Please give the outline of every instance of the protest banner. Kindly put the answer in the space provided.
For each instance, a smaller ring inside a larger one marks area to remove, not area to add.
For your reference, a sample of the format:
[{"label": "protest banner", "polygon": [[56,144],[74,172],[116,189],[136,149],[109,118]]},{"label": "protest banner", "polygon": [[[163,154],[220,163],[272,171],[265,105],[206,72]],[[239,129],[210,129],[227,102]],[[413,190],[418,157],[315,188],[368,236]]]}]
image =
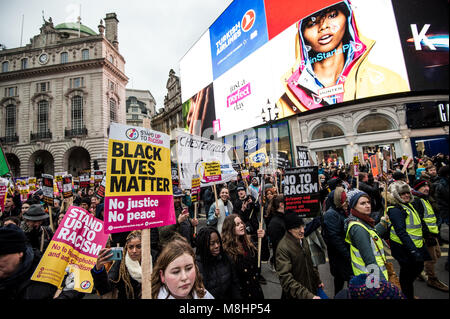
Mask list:
[{"label": "protest banner", "polygon": [[180,189],[190,189],[193,174],[201,176],[201,187],[210,186],[214,184],[214,182],[206,182],[202,173],[204,167],[203,163],[218,161],[220,163],[221,175],[221,182],[228,182],[236,178],[237,174],[232,165],[232,161],[229,157],[229,152],[232,148],[232,146],[211,140],[202,137],[189,134],[181,131],[177,131],[177,161],[179,168]]},{"label": "protest banner", "polygon": [[110,129],[106,178],[105,207],[105,229],[106,233],[113,233],[158,227],[176,223],[175,217],[171,176],[170,155],[170,137],[166,134],[140,127],[133,127],[112,122]]},{"label": "protest banner", "polygon": [[97,194],[96,192],[97,197],[104,198],[105,196],[106,179],[106,175],[105,177],[104,175],[101,183],[98,189],[97,190]]},{"label": "protest banner", "polygon": [[206,183],[215,182],[221,181],[221,173],[220,162],[216,161],[212,162],[203,163],[204,169],[204,179]]},{"label": "protest banner", "polygon": [[4,210],[4,205],[6,198],[8,187],[9,182],[8,179],[2,178],[0,176],[0,211],[3,212]]},{"label": "protest banner", "polygon": [[320,196],[319,191],[318,166],[313,166],[311,167],[305,167],[289,168],[285,170],[284,186],[285,206],[285,210],[292,210],[298,213],[302,217],[316,217],[320,211],[320,204],[319,200]]},{"label": "protest banner", "polygon": [[308,148],[304,146],[297,146],[297,163],[298,167],[309,167],[313,164],[311,162]]},{"label": "protest banner", "polygon": [[37,189],[36,185],[37,179],[36,181],[36,177],[29,177],[28,180],[29,191],[32,192],[33,192]]},{"label": "protest banner", "polygon": [[67,172],[63,172],[65,173],[56,173],[54,179],[55,183],[56,181],[57,188],[59,192],[62,192],[63,186],[62,179],[63,181],[63,176],[67,175]]},{"label": "protest banner", "polygon": [[370,156],[370,162],[372,174],[374,177],[379,175],[380,173],[378,158],[378,156],[377,155],[374,155]]},{"label": "protest banner", "polygon": [[43,198],[44,202],[51,206],[55,205],[54,204],[54,200],[53,202],[54,196],[54,180],[52,175],[46,174],[42,174],[42,184]]},{"label": "protest banner", "polygon": [[[194,219],[197,219],[198,207],[199,198],[200,192],[200,178],[198,175],[194,175],[193,180],[192,178],[191,195],[191,200],[194,204]],[[194,227],[194,234],[195,236],[197,232],[197,228],[195,225]]]},{"label": "protest banner", "polygon": [[67,211],[31,278],[33,280],[48,283],[56,286],[60,288],[66,273],[66,269],[74,275],[75,283],[74,289],[80,292],[87,293],[92,293],[93,281],[90,271],[95,265],[100,250],[105,247],[108,239],[108,235],[104,233],[103,222],[92,215],[82,208],[74,206],[70,206]]},{"label": "protest banner", "polygon": [[78,191],[80,187],[80,181],[79,177],[73,177],[72,182],[73,180],[73,189],[76,191]]},{"label": "protest banner", "polygon": [[265,146],[252,153],[248,155],[249,162],[251,166],[256,167],[260,167],[268,163],[269,161]]},{"label": "protest banner", "polygon": [[72,175],[70,174],[66,175],[64,175],[62,179],[62,186],[63,184],[62,190],[63,194],[63,198],[72,198],[73,194],[73,188],[72,179]]},{"label": "protest banner", "polygon": [[101,183],[103,179],[104,173],[103,175],[103,171],[99,170],[94,170],[94,180],[95,184]]},{"label": "protest banner", "polygon": [[166,134],[140,127],[134,127],[116,123],[111,123],[108,147],[105,200],[105,233],[113,233],[137,230],[142,230],[141,242],[142,246],[142,299],[151,299],[151,275],[152,271],[151,258],[150,228],[176,224],[173,196],[170,153],[170,137]]}]

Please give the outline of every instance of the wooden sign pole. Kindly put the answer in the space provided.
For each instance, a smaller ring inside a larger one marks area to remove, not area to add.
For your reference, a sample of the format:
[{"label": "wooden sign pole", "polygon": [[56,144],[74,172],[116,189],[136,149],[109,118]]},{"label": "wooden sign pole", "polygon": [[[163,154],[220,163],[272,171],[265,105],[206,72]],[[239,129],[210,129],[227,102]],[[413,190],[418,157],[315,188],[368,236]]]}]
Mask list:
[{"label": "wooden sign pole", "polygon": [[[197,219],[198,203],[198,199],[194,204],[194,219]],[[194,226],[194,236],[196,236],[197,232],[197,226]]]},{"label": "wooden sign pole", "polygon": [[143,229],[141,234],[142,254],[141,264],[142,272],[142,299],[152,299],[152,285],[151,281],[152,273],[152,267],[151,244],[151,229]]},{"label": "wooden sign pole", "polygon": [[50,227],[53,233],[55,233],[53,222],[52,209],[52,208],[53,207],[49,206],[48,205],[49,211]]},{"label": "wooden sign pole", "polygon": [[[264,193],[264,183],[265,185],[264,179],[262,174],[261,192],[260,199],[260,213],[259,230],[263,229],[263,219],[264,205],[263,201]],[[261,266],[261,254],[262,242],[262,238],[258,237],[258,268],[262,267]]]}]

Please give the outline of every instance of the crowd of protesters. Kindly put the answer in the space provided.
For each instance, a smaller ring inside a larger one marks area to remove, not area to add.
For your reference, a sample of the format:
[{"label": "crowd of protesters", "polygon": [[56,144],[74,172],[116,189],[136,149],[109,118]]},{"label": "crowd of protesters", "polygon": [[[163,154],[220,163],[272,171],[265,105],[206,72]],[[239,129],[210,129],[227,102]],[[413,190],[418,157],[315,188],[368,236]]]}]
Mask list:
[{"label": "crowd of protesters", "polygon": [[[370,162],[361,163],[358,168],[359,174],[355,177],[353,165],[319,164],[320,199],[321,209],[316,218],[301,218],[297,213],[285,209],[283,171],[279,170],[274,174],[261,175],[258,169],[252,167],[244,179],[239,172],[237,180],[212,187],[203,187],[200,198],[200,210],[206,218],[206,226],[197,229],[199,224],[189,192],[174,186],[173,192],[176,220],[175,224],[151,229],[151,253],[154,265],[152,276],[152,297],[162,299],[194,298],[207,299],[264,299],[262,287],[268,283],[261,274],[261,263],[265,263],[278,275],[283,299],[316,299],[329,298],[324,291],[317,265],[324,264],[327,253],[330,272],[334,279],[334,299],[415,299],[413,282],[419,277],[431,287],[448,292],[448,287],[436,277],[435,265],[441,255],[440,246],[446,242],[441,235],[441,224],[448,224],[449,162],[448,156],[438,155],[431,157],[416,158],[402,171],[404,159],[400,158],[390,162],[389,171],[383,176],[372,176]],[[56,198],[52,207],[43,202],[43,191],[39,189],[22,202],[18,188],[7,194],[0,221],[0,298],[7,299],[83,298],[83,294],[71,289],[71,282],[66,282],[64,289],[56,294],[56,287],[31,280],[31,276],[69,206],[74,205],[83,208],[100,220],[104,218],[104,204],[94,188],[78,190],[71,199]],[[141,231],[111,234],[106,248],[100,250],[96,264],[91,271],[95,292],[102,298],[141,299]],[[392,255],[400,265],[399,277],[394,273],[386,260],[386,248],[390,248]],[[122,260],[110,261],[112,247],[124,247]],[[380,285],[367,285],[375,277]],[[444,268],[448,271],[448,258]]]}]

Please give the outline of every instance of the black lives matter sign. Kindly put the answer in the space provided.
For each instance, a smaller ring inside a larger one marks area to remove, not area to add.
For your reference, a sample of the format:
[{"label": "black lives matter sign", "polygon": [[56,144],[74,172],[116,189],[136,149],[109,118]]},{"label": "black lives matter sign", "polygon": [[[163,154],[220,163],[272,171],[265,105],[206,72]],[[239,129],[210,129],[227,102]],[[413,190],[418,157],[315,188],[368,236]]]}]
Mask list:
[{"label": "black lives matter sign", "polygon": [[301,167],[286,169],[285,174],[284,182],[285,210],[292,210],[298,213],[302,217],[314,217],[318,216],[320,211],[319,190],[318,167],[314,166],[315,167]]}]

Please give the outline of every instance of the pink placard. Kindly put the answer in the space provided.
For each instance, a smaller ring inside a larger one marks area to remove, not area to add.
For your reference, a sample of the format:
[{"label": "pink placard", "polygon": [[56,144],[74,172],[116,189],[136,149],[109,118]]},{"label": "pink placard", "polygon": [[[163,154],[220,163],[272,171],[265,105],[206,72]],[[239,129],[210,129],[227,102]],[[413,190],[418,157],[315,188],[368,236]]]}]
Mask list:
[{"label": "pink placard", "polygon": [[175,212],[173,202],[173,196],[171,195],[148,195],[126,196],[113,196],[105,198],[105,221],[105,233],[115,233],[159,227],[176,223],[175,216]]}]

